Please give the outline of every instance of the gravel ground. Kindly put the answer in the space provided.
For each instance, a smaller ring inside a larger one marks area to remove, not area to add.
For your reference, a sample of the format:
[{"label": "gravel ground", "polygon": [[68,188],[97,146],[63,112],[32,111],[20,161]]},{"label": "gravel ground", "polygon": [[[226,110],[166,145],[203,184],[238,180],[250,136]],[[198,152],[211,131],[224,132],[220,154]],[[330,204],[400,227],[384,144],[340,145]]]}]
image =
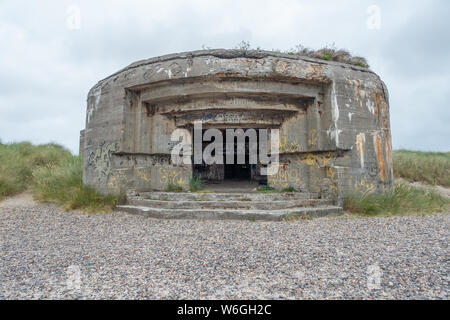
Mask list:
[{"label": "gravel ground", "polygon": [[87,215],[77,212],[66,213],[54,206],[23,202],[19,205],[10,202],[0,206],[0,299],[244,299],[449,299],[449,287],[448,241],[450,216],[446,214],[423,217],[375,218],[362,219],[325,218],[309,221],[287,222],[213,221],[178,221],[156,220],[117,212],[103,215]]}]

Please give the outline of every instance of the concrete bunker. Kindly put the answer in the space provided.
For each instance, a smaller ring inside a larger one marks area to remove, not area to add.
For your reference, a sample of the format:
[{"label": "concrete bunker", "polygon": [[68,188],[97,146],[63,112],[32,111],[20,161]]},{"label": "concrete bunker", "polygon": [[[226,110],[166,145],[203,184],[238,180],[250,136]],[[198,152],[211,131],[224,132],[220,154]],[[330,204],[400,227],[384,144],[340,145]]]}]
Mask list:
[{"label": "concrete bunker", "polygon": [[[388,94],[385,85],[377,75],[366,68],[313,58],[262,51],[222,50],[206,50],[164,56],[137,62],[101,81],[88,92],[86,129],[81,132],[80,151],[84,158],[83,182],[105,192],[166,190],[171,184],[188,189],[191,177],[200,177],[213,183],[235,180],[267,184],[277,189],[292,187],[299,191],[320,194],[321,197],[339,200],[347,191],[355,189],[372,189],[380,191],[393,186]],[[223,131],[227,129],[280,129],[279,151],[280,169],[273,176],[260,176],[258,165],[174,165],[171,161],[171,151],[174,145],[170,135],[178,128],[192,129],[195,122],[201,122],[204,129],[213,128]]]}]

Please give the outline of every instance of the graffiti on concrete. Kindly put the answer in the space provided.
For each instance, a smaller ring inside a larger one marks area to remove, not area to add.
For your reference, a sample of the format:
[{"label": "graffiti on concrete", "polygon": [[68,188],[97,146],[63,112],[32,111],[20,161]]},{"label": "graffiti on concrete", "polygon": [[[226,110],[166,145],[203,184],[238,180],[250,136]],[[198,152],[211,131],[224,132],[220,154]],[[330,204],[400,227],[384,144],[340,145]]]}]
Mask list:
[{"label": "graffiti on concrete", "polygon": [[[192,166],[172,164],[170,152],[175,145],[169,138],[173,129],[180,128],[190,130],[197,119],[209,127],[220,130],[241,128],[246,129],[277,128],[281,131],[278,153],[283,166],[278,173],[263,180],[281,189],[291,186],[312,192],[328,193],[336,199],[355,187],[368,188],[375,186],[379,190],[393,186],[392,165],[392,146],[389,116],[389,98],[387,89],[379,77],[369,70],[324,61],[320,63],[299,57],[267,52],[251,53],[238,51],[213,50],[206,52],[193,52],[149,59],[132,65],[97,84],[90,92],[88,98],[86,129],[81,137],[80,151],[84,159],[83,182],[103,192],[109,192],[121,184],[123,189],[162,190],[170,184],[187,186],[192,176],[221,181],[227,178],[241,178],[241,170],[225,170],[217,164],[204,172],[196,172]],[[245,171],[245,179],[258,181],[253,168],[249,173]],[[247,151],[249,158],[254,153]]]},{"label": "graffiti on concrete", "polygon": [[163,167],[159,168],[160,179],[160,183],[163,185],[174,185],[183,186],[187,184],[188,179],[185,171],[181,168],[176,168]]},{"label": "graffiti on concrete", "polygon": [[96,149],[89,154],[88,161],[88,166],[94,170],[98,174],[104,177],[109,178],[111,174],[111,170],[110,161],[112,155],[119,150],[118,143],[109,143],[105,142],[100,143]]},{"label": "graffiti on concrete", "polygon": [[286,165],[280,165],[280,168],[276,174],[268,177],[268,181],[269,185],[277,189],[281,189],[291,187],[298,187],[301,182],[302,176],[300,168],[293,168]]},{"label": "graffiti on concrete", "polygon": [[288,139],[286,136],[282,136],[280,137],[279,148],[279,152],[282,153],[289,153],[302,152],[302,149],[298,143],[294,141],[288,141]]}]

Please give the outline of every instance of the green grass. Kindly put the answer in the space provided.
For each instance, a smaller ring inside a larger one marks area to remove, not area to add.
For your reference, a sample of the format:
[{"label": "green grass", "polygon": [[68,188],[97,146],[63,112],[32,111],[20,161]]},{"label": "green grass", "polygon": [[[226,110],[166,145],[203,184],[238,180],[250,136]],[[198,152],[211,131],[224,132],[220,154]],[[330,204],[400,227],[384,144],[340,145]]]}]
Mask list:
[{"label": "green grass", "polygon": [[42,202],[59,204],[68,210],[78,209],[88,212],[104,212],[109,211],[123,198],[110,195],[102,196],[98,192],[82,184],[82,161],[80,157],[73,155],[63,147],[55,144],[48,144],[35,146],[27,142],[8,144],[0,144],[0,199],[20,193],[28,189],[32,190],[34,198]]},{"label": "green grass", "polygon": [[290,186],[290,187],[285,188],[280,191],[283,193],[291,193],[298,192],[294,187]]},{"label": "green grass", "polygon": [[256,190],[259,192],[262,193],[279,193],[279,191],[274,188],[269,186],[270,185],[265,185],[264,187],[260,187]]},{"label": "green grass", "polygon": [[34,146],[30,143],[24,141],[23,143],[7,144],[0,144],[0,199],[5,197],[14,195],[24,191],[31,186],[33,178],[33,171],[41,167],[47,166],[52,167],[58,166],[66,159],[72,156],[69,151],[60,146],[52,144],[46,145]]},{"label": "green grass", "polygon": [[[405,183],[399,183],[392,190],[381,194],[376,194],[368,192],[364,193],[356,193],[348,196],[345,200],[344,209],[347,211],[368,216],[387,215],[399,215],[436,213],[450,210],[450,200],[444,197],[437,192],[429,189],[411,186]],[[446,187],[450,187],[450,153],[427,152],[423,152],[403,150],[393,151],[394,173],[396,178],[401,178],[410,182],[419,182],[431,185],[438,185]]]},{"label": "green grass", "polygon": [[204,182],[201,178],[195,177],[190,179],[190,191],[193,192],[199,192],[203,190],[204,186]]},{"label": "green grass", "polygon": [[183,192],[185,191],[181,186],[172,184],[169,184],[166,190],[167,192],[171,192],[176,193]]},{"label": "green grass", "polygon": [[393,152],[394,169],[394,173],[397,178],[402,178],[411,182],[417,181],[427,183],[433,185],[440,185],[446,187],[450,187],[450,153],[422,152],[402,150],[398,150]]},{"label": "green grass", "polygon": [[257,188],[257,191],[261,193],[288,193],[299,192],[295,188],[291,186],[280,190],[277,189],[267,185],[265,185],[265,186]]},{"label": "green grass", "polygon": [[[48,144],[35,146],[27,142],[22,143],[4,144],[0,143],[0,200],[20,193],[31,188],[35,199],[44,202],[55,203],[62,206],[68,210],[79,209],[88,212],[104,212],[109,211],[118,203],[123,202],[123,196],[103,195],[82,183],[82,158],[74,156],[62,146],[55,144]],[[366,193],[349,195],[345,202],[345,209],[351,212],[367,215],[378,215],[385,214],[389,215],[423,213],[442,212],[450,209],[449,200],[432,191],[414,187],[404,184],[398,184],[392,191],[381,194]],[[409,181],[417,181],[435,185],[450,187],[450,153],[432,153],[400,150],[394,152],[394,169],[395,175]],[[190,182],[190,191],[195,192],[206,193],[211,192],[203,189],[204,185],[203,180],[194,178]],[[279,191],[269,186],[265,186],[257,189],[262,193],[278,193]],[[169,186],[167,191],[174,192],[184,192],[180,186]],[[296,192],[294,188],[286,188],[280,192]]]},{"label": "green grass", "polygon": [[377,194],[372,192],[358,193],[353,194],[346,197],[344,205],[344,210],[354,213],[368,216],[387,215],[396,215],[425,214],[442,212],[450,210],[450,200],[445,198],[436,192],[428,189],[415,187],[402,183],[394,186],[393,190],[381,194]]}]

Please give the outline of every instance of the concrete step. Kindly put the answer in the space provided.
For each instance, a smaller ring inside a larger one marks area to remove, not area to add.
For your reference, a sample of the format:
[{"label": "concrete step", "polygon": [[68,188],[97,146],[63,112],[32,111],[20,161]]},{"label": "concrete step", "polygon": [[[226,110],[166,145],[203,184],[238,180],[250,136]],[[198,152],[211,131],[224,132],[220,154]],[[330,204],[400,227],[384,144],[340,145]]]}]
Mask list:
[{"label": "concrete step", "polygon": [[318,199],[318,195],[311,193],[256,193],[197,193],[183,192],[179,193],[163,192],[147,192],[143,193],[139,193],[138,197],[151,200],[174,201],[259,201],[263,202],[280,201],[292,200],[311,199]]},{"label": "concrete step", "polygon": [[153,218],[172,219],[195,219],[218,220],[251,220],[278,221],[298,217],[305,217],[314,218],[328,216],[335,216],[342,213],[342,207],[324,205],[316,207],[308,207],[279,210],[253,210],[231,209],[177,209],[155,208],[145,206],[127,205],[118,206],[116,210],[136,214],[142,215]]},{"label": "concrete step", "polygon": [[266,201],[257,201],[243,200],[239,201],[235,200],[227,201],[223,200],[201,201],[188,201],[190,200],[174,201],[152,200],[138,197],[132,197],[128,199],[128,205],[156,208],[169,209],[231,209],[254,210],[276,210],[307,207],[314,207],[322,205],[331,205],[333,204],[331,200],[319,199],[306,199]]}]

